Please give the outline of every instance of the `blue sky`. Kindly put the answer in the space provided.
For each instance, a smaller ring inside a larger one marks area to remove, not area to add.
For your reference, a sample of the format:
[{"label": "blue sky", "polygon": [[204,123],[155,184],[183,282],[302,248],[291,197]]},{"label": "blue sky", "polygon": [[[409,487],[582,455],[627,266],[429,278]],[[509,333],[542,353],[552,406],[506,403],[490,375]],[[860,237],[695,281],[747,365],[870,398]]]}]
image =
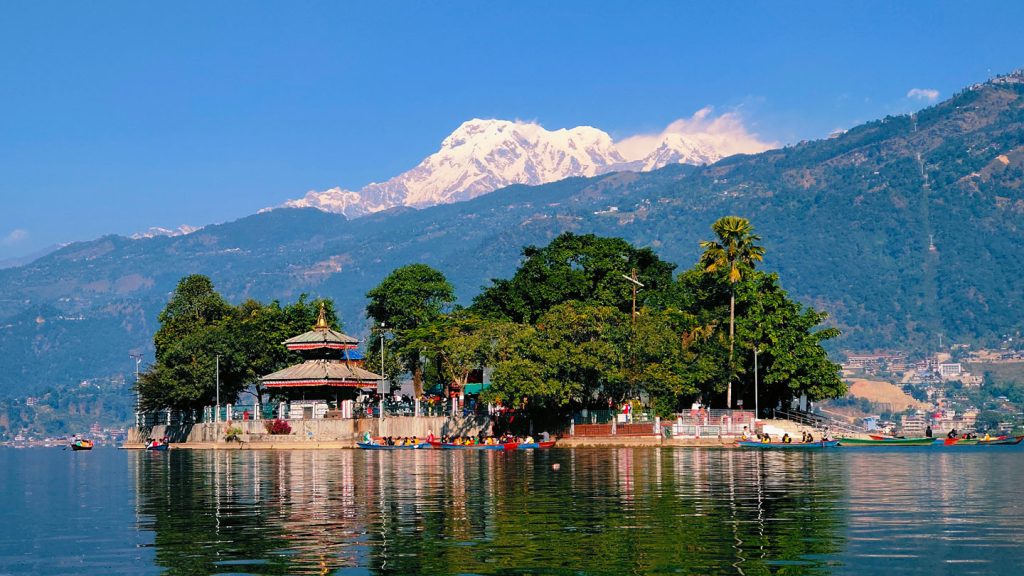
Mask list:
[{"label": "blue sky", "polygon": [[342,186],[352,190],[412,168],[463,121],[474,117],[534,120],[551,129],[592,124],[617,138],[655,131],[704,107],[740,114],[746,128],[764,139],[786,143],[827,136],[833,130],[927,106],[934,90],[940,100],[970,84],[1024,66],[1024,42],[1019,41],[1024,2],[420,2],[216,2],[3,2],[0,11],[0,259],[23,255],[55,243],[90,239],[108,233],[128,234],[155,226],[200,225],[236,219],[311,190]]}]

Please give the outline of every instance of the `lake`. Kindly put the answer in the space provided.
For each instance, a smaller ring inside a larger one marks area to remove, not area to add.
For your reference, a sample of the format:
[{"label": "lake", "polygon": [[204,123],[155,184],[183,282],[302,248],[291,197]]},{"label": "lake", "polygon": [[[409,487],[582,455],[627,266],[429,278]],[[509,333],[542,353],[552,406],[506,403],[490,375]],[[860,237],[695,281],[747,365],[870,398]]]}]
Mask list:
[{"label": "lake", "polygon": [[852,448],[810,452],[665,448],[569,449],[524,452],[200,451],[143,452],[98,448],[91,452],[0,448],[0,575],[15,574],[502,574],[786,574],[1024,574],[1024,505],[1016,495],[1024,467],[1023,447],[926,447],[922,448]]}]

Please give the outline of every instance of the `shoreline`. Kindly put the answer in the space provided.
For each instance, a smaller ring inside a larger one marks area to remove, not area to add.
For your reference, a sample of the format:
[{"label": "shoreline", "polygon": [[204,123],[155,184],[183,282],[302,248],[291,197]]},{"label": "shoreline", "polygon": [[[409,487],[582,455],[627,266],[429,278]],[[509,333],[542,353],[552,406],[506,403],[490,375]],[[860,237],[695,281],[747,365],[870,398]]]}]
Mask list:
[{"label": "shoreline", "polygon": [[[616,448],[639,447],[649,448],[672,447],[729,449],[739,448],[732,438],[677,438],[667,439],[652,437],[571,437],[558,439],[553,448]],[[168,447],[172,450],[321,450],[358,449],[355,441],[330,440],[332,441],[272,442],[189,442],[173,443]],[[128,450],[145,450],[144,443],[125,443],[118,448]]]}]

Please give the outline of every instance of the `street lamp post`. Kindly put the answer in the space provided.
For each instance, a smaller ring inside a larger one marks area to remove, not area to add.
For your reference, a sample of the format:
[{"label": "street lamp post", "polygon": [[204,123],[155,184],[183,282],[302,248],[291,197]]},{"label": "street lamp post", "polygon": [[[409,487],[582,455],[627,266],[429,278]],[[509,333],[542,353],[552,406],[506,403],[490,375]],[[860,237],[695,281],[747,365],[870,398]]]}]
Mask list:
[{"label": "street lamp post", "polygon": [[215,422],[219,421],[219,411],[220,407],[219,394],[219,361],[220,357],[219,353],[216,357],[216,405]]},{"label": "street lamp post", "polygon": [[384,377],[385,367],[385,330],[386,324],[382,321],[380,325],[381,351],[381,381],[380,390],[383,391],[384,383],[385,375]]},{"label": "street lamp post", "polygon": [[754,373],[755,395],[755,416],[754,420],[757,421],[759,415],[758,392],[758,355],[759,351],[758,347],[754,347]]},{"label": "street lamp post", "polygon": [[139,389],[139,370],[143,355],[135,353],[130,353],[129,356],[135,360],[135,378],[136,400],[136,428],[140,428],[141,412],[141,393]]}]

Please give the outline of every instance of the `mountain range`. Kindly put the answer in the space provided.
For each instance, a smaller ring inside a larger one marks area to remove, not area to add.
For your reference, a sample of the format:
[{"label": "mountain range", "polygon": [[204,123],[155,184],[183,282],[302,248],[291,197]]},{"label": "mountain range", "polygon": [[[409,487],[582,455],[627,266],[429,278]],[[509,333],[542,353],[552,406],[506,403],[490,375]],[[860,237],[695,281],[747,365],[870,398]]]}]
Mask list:
[{"label": "mountain range", "polygon": [[564,230],[621,237],[685,268],[697,262],[700,240],[711,238],[710,224],[725,214],[750,217],[768,252],[762,267],[779,272],[783,286],[798,299],[828,313],[843,333],[836,346],[856,350],[893,348],[932,352],[939,341],[990,344],[1022,328],[1024,245],[1024,74],[1016,73],[974,86],[919,113],[869,122],[828,139],[728,157],[708,165],[673,164],[648,172],[616,172],[569,178],[538,186],[514,184],[469,200],[419,209],[401,205],[352,219],[314,209],[277,209],[181,235],[135,239],[113,236],[68,245],[29,264],[0,271],[0,388],[6,396],[29,396],[49,386],[128,373],[135,368],[129,350],[150,351],[157,316],[180,277],[192,273],[208,274],[227,299],[295,300],[301,292],[334,298],[347,332],[365,335],[365,293],[396,267],[423,261],[448,275],[464,304],[493,278],[511,276],[525,244],[544,245]]},{"label": "mountain range", "polygon": [[471,199],[512,184],[540,185],[572,177],[589,177],[616,171],[649,171],[673,164],[709,164],[736,152],[760,152],[772,146],[732,126],[726,137],[718,124],[734,122],[731,113],[710,120],[710,109],[702,109],[690,119],[678,121],[659,135],[628,138],[617,144],[606,132],[587,126],[550,131],[535,123],[517,121],[473,119],[462,124],[442,142],[439,151],[429,156],[415,167],[382,183],[371,183],[357,192],[336,187],[325,191],[310,191],[304,197],[285,202],[282,207],[299,208],[310,207],[354,217],[402,206],[421,208]]}]

